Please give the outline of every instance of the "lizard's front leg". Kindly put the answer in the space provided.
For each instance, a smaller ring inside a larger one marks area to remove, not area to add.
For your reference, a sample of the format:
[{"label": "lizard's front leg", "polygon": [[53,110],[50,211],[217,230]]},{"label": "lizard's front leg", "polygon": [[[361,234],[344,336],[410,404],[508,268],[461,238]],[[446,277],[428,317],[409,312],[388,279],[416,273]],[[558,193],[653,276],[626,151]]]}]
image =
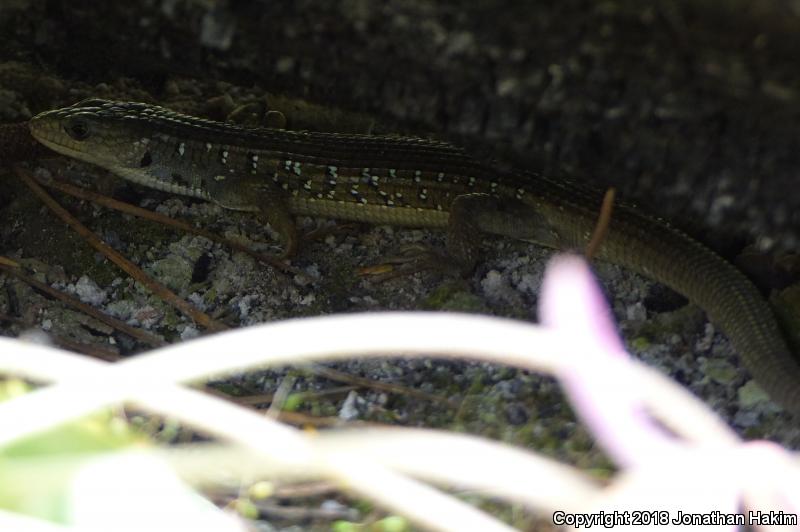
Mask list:
[{"label": "lizard's front leg", "polygon": [[207,181],[206,187],[212,200],[222,207],[235,210],[255,211],[261,221],[270,225],[279,235],[284,252],[280,255],[281,260],[295,256],[298,246],[298,240],[294,216],[290,213],[285,192],[277,187],[266,185],[261,181],[253,181],[246,179],[237,181],[212,179]]},{"label": "lizard's front leg", "polygon": [[289,211],[283,198],[278,195],[267,194],[259,197],[257,202],[259,218],[270,225],[280,236],[284,248],[280,258],[284,259],[291,258],[296,254],[298,246],[298,239],[295,221],[293,216]]}]

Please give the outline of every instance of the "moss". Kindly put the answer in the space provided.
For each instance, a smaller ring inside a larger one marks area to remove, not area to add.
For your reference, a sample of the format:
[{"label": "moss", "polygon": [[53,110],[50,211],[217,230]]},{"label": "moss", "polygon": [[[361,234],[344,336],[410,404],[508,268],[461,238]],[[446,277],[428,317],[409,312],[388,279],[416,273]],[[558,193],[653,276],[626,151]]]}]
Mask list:
[{"label": "moss", "polygon": [[466,284],[461,280],[449,280],[436,287],[422,303],[422,307],[428,310],[445,310],[462,312],[477,313],[479,312],[488,313],[488,308],[484,301],[469,290]]},{"label": "moss", "polygon": [[185,322],[183,315],[178,313],[178,311],[159,299],[153,298],[153,306],[159,311],[163,312],[163,316],[159,325],[161,329],[162,327],[169,331],[174,331],[177,326]]},{"label": "moss", "polygon": [[171,289],[179,292],[186,289],[191,279],[193,268],[193,264],[184,258],[176,255],[169,255],[161,259],[155,261],[150,265],[149,269],[154,277]]},{"label": "moss", "polygon": [[651,344],[650,340],[643,336],[638,336],[630,341],[632,348],[637,351],[643,351],[647,349]]},{"label": "moss", "polygon": [[309,408],[311,415],[321,417],[334,417],[338,416],[338,406],[334,404],[327,402],[314,402],[309,405]]},{"label": "moss", "polygon": [[484,374],[479,374],[474,377],[465,393],[468,395],[480,395],[485,391]]},{"label": "moss", "polygon": [[[660,313],[643,323],[638,332],[640,336],[635,339],[632,343],[638,349],[640,344],[645,348],[649,345],[648,341],[657,341],[672,334],[683,334],[687,331],[695,331],[699,329],[704,320],[704,312],[697,305],[687,304],[673,311]],[[639,345],[635,345],[638,341]]]},{"label": "moss", "polygon": [[702,369],[703,373],[716,382],[725,385],[731,385],[738,376],[739,372],[730,362],[720,359],[707,359],[702,362]]},{"label": "moss", "polygon": [[[107,286],[121,271],[108,261],[98,259],[95,250],[82,238],[52,213],[14,176],[10,175],[7,184],[14,199],[5,210],[4,217],[9,220],[25,220],[24,224],[20,225],[20,231],[13,234],[15,238],[4,245],[9,249],[23,248],[26,256],[47,258],[52,262],[56,256],[59,263],[68,274],[76,276],[87,275],[101,286]],[[77,203],[58,196],[57,200],[73,213],[79,210]]]},{"label": "moss", "polygon": [[242,388],[233,382],[229,381],[222,381],[213,383],[213,388],[226,395],[233,397],[239,397],[248,395],[247,391],[242,389]]}]

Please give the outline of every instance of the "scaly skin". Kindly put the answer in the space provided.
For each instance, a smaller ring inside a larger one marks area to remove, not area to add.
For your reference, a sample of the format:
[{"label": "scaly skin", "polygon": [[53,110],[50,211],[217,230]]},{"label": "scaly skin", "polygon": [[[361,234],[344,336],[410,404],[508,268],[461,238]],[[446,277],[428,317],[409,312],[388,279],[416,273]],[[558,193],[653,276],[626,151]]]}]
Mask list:
[{"label": "scaly skin", "polygon": [[[146,186],[216,202],[226,208],[257,212],[283,235],[288,254],[295,248],[293,215],[312,215],[373,223],[448,228],[448,254],[465,270],[477,261],[476,249],[482,233],[504,235],[562,249],[583,249],[595,223],[600,196],[579,187],[549,180],[531,173],[501,172],[477,161],[450,144],[415,138],[330,134],[243,127],[204,120],[146,104],[89,99],[66,108],[42,113],[29,122],[33,136],[55,151],[105,168],[118,175]],[[704,309],[715,324],[726,334],[754,377],[775,401],[794,414],[800,414],[800,366],[784,341],[771,310],[754,286],[736,269],[706,247],[665,223],[624,205],[618,205],[598,256],[643,274],[676,290]]]}]

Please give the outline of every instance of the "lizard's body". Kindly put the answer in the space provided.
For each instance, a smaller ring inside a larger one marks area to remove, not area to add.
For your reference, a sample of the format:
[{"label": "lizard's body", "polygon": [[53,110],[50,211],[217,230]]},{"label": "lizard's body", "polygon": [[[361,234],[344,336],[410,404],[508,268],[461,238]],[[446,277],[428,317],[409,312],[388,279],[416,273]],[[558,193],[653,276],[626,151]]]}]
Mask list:
[{"label": "lizard's body", "polygon": [[[44,144],[61,153],[102,166],[127,179],[154,188],[213,201],[227,208],[257,212],[284,237],[288,254],[295,249],[294,215],[311,215],[374,223],[448,228],[448,253],[462,268],[470,268],[477,258],[476,252],[482,233],[504,235],[562,249],[584,249],[594,225],[601,199],[593,193],[527,173],[498,172],[449,144],[414,138],[332,134],[243,127],[185,116],[157,106],[92,99],[58,110],[42,113],[31,121],[31,133]],[[793,413],[800,413],[800,365],[786,346],[770,309],[753,285],[739,271],[710,250],[667,224],[626,206],[616,206],[609,230],[597,256],[635,270],[667,285],[701,306],[728,336],[751,372],[773,399]]]}]

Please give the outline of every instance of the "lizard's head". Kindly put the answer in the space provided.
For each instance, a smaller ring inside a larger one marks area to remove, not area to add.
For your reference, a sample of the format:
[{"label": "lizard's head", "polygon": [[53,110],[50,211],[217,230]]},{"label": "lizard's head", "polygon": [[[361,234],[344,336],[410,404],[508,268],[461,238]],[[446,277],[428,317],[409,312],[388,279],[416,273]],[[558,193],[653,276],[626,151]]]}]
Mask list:
[{"label": "lizard's head", "polygon": [[112,101],[92,98],[77,103],[71,106],[41,113],[30,120],[29,129],[34,138],[51,149],[62,154],[98,165],[113,171],[140,167],[149,165],[150,153],[147,145],[150,141],[146,126],[148,115],[158,108],[144,104]]}]

